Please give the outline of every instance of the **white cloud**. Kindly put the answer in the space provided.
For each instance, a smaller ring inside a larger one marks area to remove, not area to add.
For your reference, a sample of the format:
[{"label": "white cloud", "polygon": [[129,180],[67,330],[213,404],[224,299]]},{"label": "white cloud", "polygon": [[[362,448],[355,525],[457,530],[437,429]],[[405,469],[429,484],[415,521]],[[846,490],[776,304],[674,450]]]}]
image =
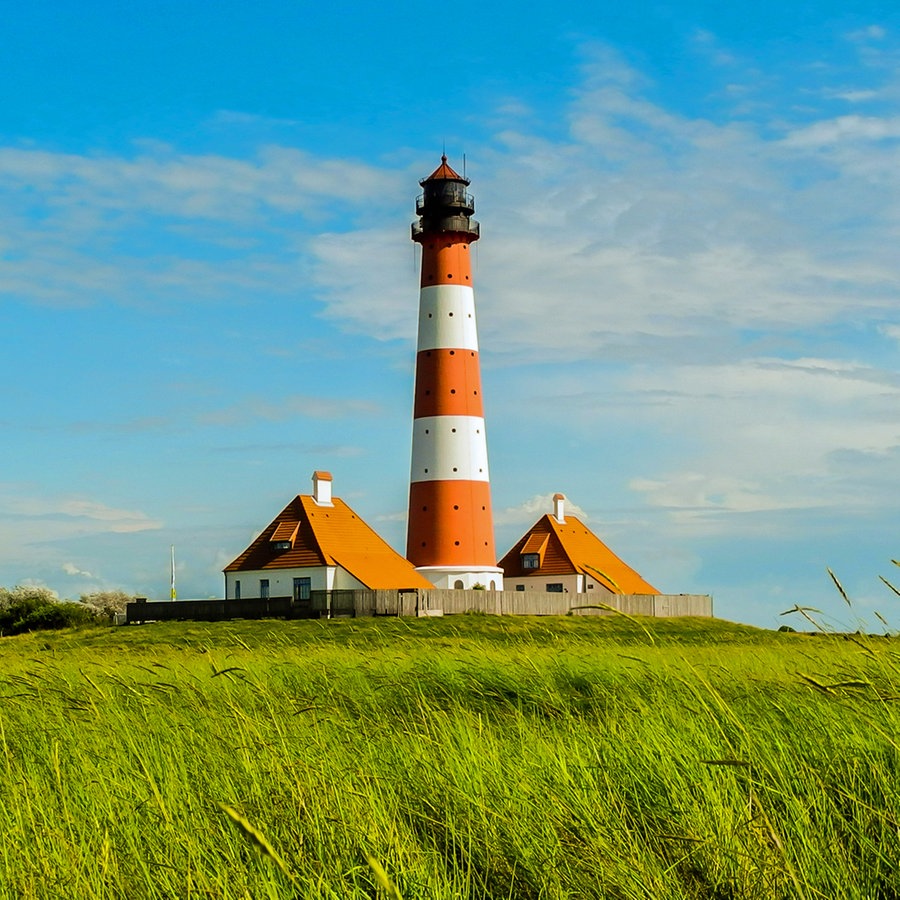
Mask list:
[{"label": "white cloud", "polygon": [[[716,342],[722,334],[739,329],[782,333],[827,326],[893,310],[900,295],[900,266],[895,249],[900,217],[891,188],[900,186],[893,152],[880,139],[900,136],[900,118],[848,116],[779,127],[705,120],[677,114],[647,99],[644,77],[607,52],[585,66],[585,82],[563,114],[571,126],[568,140],[555,141],[506,130],[480,159],[473,186],[480,210],[489,210],[476,251],[476,287],[482,343],[511,361],[587,359],[631,345],[633,359],[645,355],[648,342],[663,340],[693,348],[691,337]],[[391,337],[412,337],[416,277],[413,253],[398,240],[399,226],[320,237],[312,245],[316,276],[328,314],[349,329]]]},{"label": "white cloud", "polygon": [[162,522],[141,511],[115,507],[94,499],[75,495],[63,495],[49,496],[30,493],[27,487],[9,485],[0,487],[1,512],[0,519],[0,545],[12,546],[12,536],[16,535],[16,543],[47,543],[71,537],[105,533],[129,534],[162,528]]},{"label": "white cloud", "polygon": [[821,508],[829,505],[829,501],[820,494],[813,492],[803,496],[768,493],[763,483],[721,473],[684,471],[670,474],[662,479],[634,478],[629,483],[630,488],[644,495],[651,504],[667,508],[673,512],[675,520],[681,522],[693,519],[707,518],[709,513],[721,512],[732,513],[767,512],[771,511]]},{"label": "white cloud", "polygon": [[847,39],[853,42],[879,41],[883,39],[887,36],[887,30],[882,26],[877,24],[873,24],[851,32],[846,35]]},{"label": "white cloud", "polygon": [[[535,495],[516,506],[494,511],[494,521],[496,526],[500,527],[517,525],[528,527],[545,514],[552,514],[554,509],[553,498],[556,491]],[[567,496],[563,514],[575,516],[585,522],[589,520],[588,514],[578,505],[570,501]]]},{"label": "white cloud", "polygon": [[[745,514],[783,511],[843,509],[846,516],[893,508],[893,497],[883,489],[883,478],[893,478],[900,463],[900,427],[893,412],[900,403],[900,379],[869,367],[825,359],[759,360],[724,365],[662,368],[634,374],[627,381],[625,392],[634,399],[633,416],[652,420],[663,431],[683,434],[693,452],[685,458],[683,468],[673,468],[671,459],[662,471],[630,479],[630,487],[655,506],[667,509],[675,522],[726,533],[759,526]],[[640,407],[641,394],[652,404]]]},{"label": "white cloud", "polygon": [[313,274],[320,294],[326,305],[325,315],[353,331],[366,334],[378,340],[412,338],[415,334],[416,322],[415,313],[418,257],[415,246],[407,239],[409,226],[399,219],[392,228],[358,230],[347,234],[325,233],[312,239],[310,249],[315,258]]},{"label": "white cloud", "polygon": [[798,128],[789,132],[783,141],[786,146],[796,148],[813,149],[848,141],[880,141],[900,138],[900,117],[883,118],[872,116],[847,115],[831,119],[817,122],[809,126]]},{"label": "white cloud", "polygon": [[380,183],[387,188],[400,178],[350,160],[318,158],[298,149],[274,146],[263,148],[255,161],[212,155],[193,155],[171,152],[156,144],[152,151],[129,158],[113,156],[81,156],[34,149],[0,148],[0,184],[8,187],[27,186],[39,192],[48,209],[57,213],[67,207],[80,206],[79,212],[92,211],[97,226],[116,227],[115,220],[104,223],[96,214],[101,210],[113,210],[142,215],[172,215],[191,219],[240,220],[265,210],[309,212],[313,203],[343,201],[357,202],[361,197],[371,198],[371,184],[377,174]]},{"label": "white cloud", "polygon": [[233,110],[224,109],[216,112],[210,119],[211,124],[231,127],[236,126],[246,126],[254,128],[261,126],[295,127],[304,124],[299,120],[273,117]]},{"label": "white cloud", "polygon": [[732,53],[723,49],[718,38],[710,31],[703,29],[697,29],[692,37],[695,49],[704,54],[712,64],[720,66],[733,65],[738,61],[736,56]]},{"label": "white cloud", "polygon": [[[362,199],[379,215],[378,199],[399,191],[400,175],[351,160],[321,158],[297,149],[275,146],[262,147],[254,160],[180,153],[147,141],[134,156],[87,156],[0,146],[0,220],[3,224],[4,267],[0,276],[0,294],[56,305],[90,304],[102,300],[133,304],[158,296],[197,299],[293,293],[306,281],[303,236],[339,216],[344,224]],[[383,191],[372,197],[371,185],[377,179]]]},{"label": "white cloud", "polygon": [[847,90],[830,93],[830,96],[852,103],[858,103],[867,102],[876,99],[879,95],[878,91],[870,90]]},{"label": "white cloud", "polygon": [[0,570],[6,583],[52,583],[58,590],[76,582],[78,591],[111,586],[96,575],[98,567],[118,569],[123,584],[127,584],[148,535],[162,528],[164,523],[142,511],[114,505],[86,496],[37,492],[30,484],[0,483]]}]

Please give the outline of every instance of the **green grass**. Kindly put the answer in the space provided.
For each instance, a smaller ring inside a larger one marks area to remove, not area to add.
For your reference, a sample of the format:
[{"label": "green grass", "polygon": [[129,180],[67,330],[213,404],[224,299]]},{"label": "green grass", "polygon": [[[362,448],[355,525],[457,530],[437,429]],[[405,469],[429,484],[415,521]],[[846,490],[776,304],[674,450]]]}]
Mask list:
[{"label": "green grass", "polygon": [[0,642],[0,897],[31,898],[512,898],[900,898],[900,645],[892,638],[780,634],[708,620],[538,619],[462,616],[427,620],[398,619],[158,625],[23,635]]}]

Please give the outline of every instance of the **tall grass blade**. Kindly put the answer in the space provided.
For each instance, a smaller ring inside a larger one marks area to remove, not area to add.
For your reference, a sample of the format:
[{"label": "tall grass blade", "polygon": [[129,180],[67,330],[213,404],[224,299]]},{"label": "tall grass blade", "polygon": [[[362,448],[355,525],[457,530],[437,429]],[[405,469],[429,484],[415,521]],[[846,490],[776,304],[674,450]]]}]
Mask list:
[{"label": "tall grass blade", "polygon": [[845,590],[837,577],[830,568],[826,567],[826,569],[834,584],[847,605],[852,607],[852,604]]},{"label": "tall grass blade", "polygon": [[798,613],[808,620],[817,630],[823,632],[826,630],[823,625],[810,616],[808,612],[812,612],[822,615],[821,610],[811,607],[802,607],[795,603],[795,606],[779,614],[781,617],[789,614]]},{"label": "tall grass blade", "polygon": [[295,881],[282,857],[278,854],[266,837],[235,809],[227,805],[219,804],[220,808],[228,817],[247,841],[252,846],[263,856],[270,859],[291,882]]},{"label": "tall grass blade", "polygon": [[576,610],[596,608],[606,610],[623,617],[642,629],[652,644],[656,643],[651,633],[640,621],[628,614],[610,605],[598,601],[594,604],[579,605],[570,607],[568,613],[569,614]]},{"label": "tall grass blade", "polygon": [[380,888],[385,891],[392,900],[403,900],[402,896],[398,888],[391,880],[387,873],[378,860],[372,856],[367,854],[366,859],[371,869]]}]

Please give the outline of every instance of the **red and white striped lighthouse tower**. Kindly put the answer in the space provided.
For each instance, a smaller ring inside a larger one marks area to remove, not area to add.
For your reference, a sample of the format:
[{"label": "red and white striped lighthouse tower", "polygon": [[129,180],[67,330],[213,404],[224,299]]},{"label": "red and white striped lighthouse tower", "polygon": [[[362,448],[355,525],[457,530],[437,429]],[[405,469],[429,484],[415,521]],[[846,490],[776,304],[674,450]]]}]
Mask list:
[{"label": "red and white striped lighthouse tower", "polygon": [[479,239],[479,224],[473,220],[474,199],[467,191],[469,181],[452,170],[444,155],[438,169],[420,183],[424,191],[415,204],[419,220],[412,225],[412,239],[422,246],[422,258],[407,543],[407,557],[437,588],[473,588],[477,583],[489,589],[502,589],[502,569],[497,567],[493,532],[487,451],[469,244]]}]

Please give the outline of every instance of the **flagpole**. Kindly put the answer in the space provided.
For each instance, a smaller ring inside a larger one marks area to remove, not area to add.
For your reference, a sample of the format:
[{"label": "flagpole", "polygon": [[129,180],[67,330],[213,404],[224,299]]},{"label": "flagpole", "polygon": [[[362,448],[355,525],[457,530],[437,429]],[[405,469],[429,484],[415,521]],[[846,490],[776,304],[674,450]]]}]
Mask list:
[{"label": "flagpole", "polygon": [[175,566],[175,552],[174,543],[171,546],[171,581],[170,600],[175,602],[176,598]]}]

